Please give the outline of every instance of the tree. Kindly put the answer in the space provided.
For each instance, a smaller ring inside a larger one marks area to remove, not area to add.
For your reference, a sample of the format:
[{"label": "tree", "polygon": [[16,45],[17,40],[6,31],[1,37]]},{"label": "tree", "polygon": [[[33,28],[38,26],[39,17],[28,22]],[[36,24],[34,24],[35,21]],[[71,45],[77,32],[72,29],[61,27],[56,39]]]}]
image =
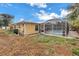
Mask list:
[{"label": "tree", "polygon": [[72,6],[69,6],[68,10],[71,11],[73,12],[68,15],[68,16],[70,20],[74,20],[78,17],[79,13],[79,4],[77,3],[73,4],[70,5]]},{"label": "tree", "polygon": [[0,21],[0,26],[4,26],[5,28],[11,23],[11,19],[15,18],[14,17],[10,15],[6,14],[0,14],[0,19],[1,23]]},{"label": "tree", "polygon": [[69,9],[68,10],[73,12],[71,13],[66,17],[69,19],[69,20],[72,28],[76,30],[77,31],[79,31],[79,4],[77,3],[73,4],[69,7]]}]

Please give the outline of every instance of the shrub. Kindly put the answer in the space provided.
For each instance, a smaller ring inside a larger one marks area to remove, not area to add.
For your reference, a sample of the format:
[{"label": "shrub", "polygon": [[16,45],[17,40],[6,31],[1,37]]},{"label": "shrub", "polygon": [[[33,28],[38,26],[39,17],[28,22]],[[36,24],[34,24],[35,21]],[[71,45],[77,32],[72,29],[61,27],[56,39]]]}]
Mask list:
[{"label": "shrub", "polygon": [[16,34],[11,30],[4,30],[4,34]]},{"label": "shrub", "polygon": [[72,42],[71,45],[76,45],[76,43],[74,42]]},{"label": "shrub", "polygon": [[72,50],[73,54],[77,55],[78,57],[79,55],[79,48],[76,48]]},{"label": "shrub", "polygon": [[18,34],[18,29],[14,29],[13,32],[16,34]]}]

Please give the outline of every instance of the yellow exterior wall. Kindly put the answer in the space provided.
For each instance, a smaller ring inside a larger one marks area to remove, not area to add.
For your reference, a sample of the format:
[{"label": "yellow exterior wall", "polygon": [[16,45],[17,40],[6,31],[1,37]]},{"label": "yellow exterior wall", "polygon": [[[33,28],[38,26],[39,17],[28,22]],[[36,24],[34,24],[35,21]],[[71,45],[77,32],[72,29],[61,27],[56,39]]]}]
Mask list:
[{"label": "yellow exterior wall", "polygon": [[38,33],[39,31],[40,30],[36,31],[35,28],[36,24],[29,23],[27,24],[17,24],[16,27],[21,33],[25,34],[29,34]]},{"label": "yellow exterior wall", "polygon": [[24,32],[24,24],[20,24],[19,26],[19,30],[22,32]]},{"label": "yellow exterior wall", "polygon": [[25,34],[29,34],[38,33],[38,31],[35,31],[35,28],[36,24],[34,24],[28,23],[30,24],[25,24],[24,29]]}]

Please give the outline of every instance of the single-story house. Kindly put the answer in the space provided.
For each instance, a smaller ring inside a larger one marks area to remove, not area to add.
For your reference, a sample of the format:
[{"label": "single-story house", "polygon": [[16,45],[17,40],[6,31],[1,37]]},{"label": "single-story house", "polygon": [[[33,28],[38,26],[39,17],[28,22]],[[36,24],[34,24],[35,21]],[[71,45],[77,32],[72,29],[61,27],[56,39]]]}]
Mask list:
[{"label": "single-story house", "polygon": [[24,21],[16,23],[13,27],[15,30],[15,28],[18,29],[19,33],[21,33],[25,35],[25,34],[29,34],[40,33],[48,34],[57,35],[61,35],[65,36],[68,35],[69,30],[69,26],[68,22],[60,20],[61,19],[51,19],[47,21],[42,23],[26,22]]},{"label": "single-story house", "polygon": [[19,33],[24,34],[24,35],[27,34],[32,34],[40,32],[39,31],[39,24],[37,23],[32,22],[28,22],[22,21],[23,22],[19,22],[14,25],[14,28],[18,29]]}]

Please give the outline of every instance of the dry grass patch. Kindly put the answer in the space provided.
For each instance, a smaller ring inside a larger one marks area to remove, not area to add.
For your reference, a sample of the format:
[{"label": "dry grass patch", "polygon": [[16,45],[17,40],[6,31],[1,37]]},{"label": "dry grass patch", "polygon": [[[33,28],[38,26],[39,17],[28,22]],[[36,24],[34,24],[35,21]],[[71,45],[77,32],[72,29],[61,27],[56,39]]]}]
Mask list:
[{"label": "dry grass patch", "polygon": [[[31,55],[30,56],[32,55],[37,56],[43,55],[42,56],[48,55],[46,56],[55,55],[72,55],[72,52],[71,52],[73,48],[78,47],[79,47],[79,42],[78,44],[79,41],[67,39],[65,38],[61,38],[53,36],[52,38],[52,36],[48,36],[36,34],[32,35],[24,36],[8,35],[4,34],[0,34],[0,55],[10,55],[8,56],[13,55],[18,56],[23,55],[24,56],[29,55],[27,56]],[[76,42],[77,44],[72,43],[72,42]]]}]

